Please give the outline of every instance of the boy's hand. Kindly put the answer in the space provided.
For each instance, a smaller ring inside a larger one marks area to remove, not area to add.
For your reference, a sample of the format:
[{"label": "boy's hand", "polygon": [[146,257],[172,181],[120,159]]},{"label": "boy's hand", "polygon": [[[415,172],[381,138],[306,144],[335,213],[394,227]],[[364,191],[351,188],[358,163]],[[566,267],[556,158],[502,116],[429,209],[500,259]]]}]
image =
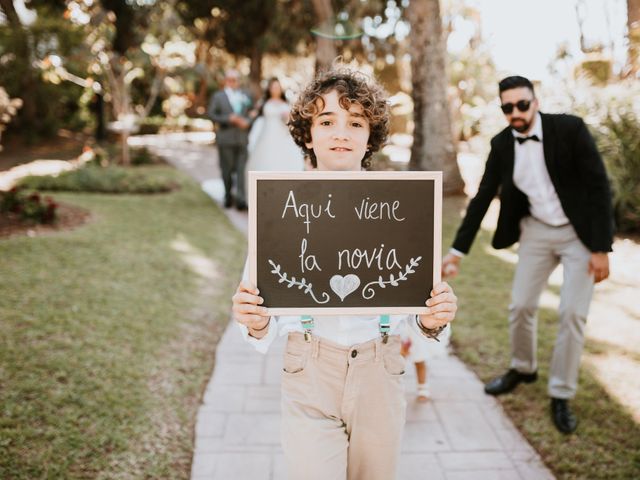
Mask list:
[{"label": "boy's hand", "polygon": [[247,281],[242,281],[237,288],[236,292],[232,298],[233,305],[232,308],[234,320],[246,326],[249,330],[249,334],[256,338],[262,338],[269,330],[265,328],[270,320],[266,307],[259,306],[263,303],[263,298],[257,295],[260,293],[254,285]]},{"label": "boy's hand", "polygon": [[445,281],[435,285],[430,294],[431,298],[425,302],[431,312],[419,315],[420,322],[426,329],[434,329],[449,323],[454,319],[457,308],[457,298],[449,285]]}]

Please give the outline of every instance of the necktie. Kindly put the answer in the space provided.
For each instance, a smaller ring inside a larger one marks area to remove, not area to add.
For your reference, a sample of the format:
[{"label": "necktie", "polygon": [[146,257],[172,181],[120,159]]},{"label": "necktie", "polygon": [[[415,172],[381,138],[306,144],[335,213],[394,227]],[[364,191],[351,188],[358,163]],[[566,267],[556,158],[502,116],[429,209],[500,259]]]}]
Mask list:
[{"label": "necktie", "polygon": [[522,144],[529,140],[531,140],[539,142],[540,140],[538,136],[536,135],[531,135],[533,136],[523,137],[515,137],[519,144]]}]

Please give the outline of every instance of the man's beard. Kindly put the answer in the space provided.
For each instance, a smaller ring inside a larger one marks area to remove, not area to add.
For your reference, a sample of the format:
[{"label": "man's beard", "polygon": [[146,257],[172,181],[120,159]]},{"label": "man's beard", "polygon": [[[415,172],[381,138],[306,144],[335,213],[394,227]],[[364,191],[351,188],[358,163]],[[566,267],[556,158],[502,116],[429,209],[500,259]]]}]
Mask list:
[{"label": "man's beard", "polygon": [[511,127],[516,131],[519,133],[523,133],[527,131],[530,127],[531,124],[525,120],[521,119],[518,119],[521,120],[521,123],[518,123],[517,126],[513,124],[513,121],[509,123],[511,123]]}]

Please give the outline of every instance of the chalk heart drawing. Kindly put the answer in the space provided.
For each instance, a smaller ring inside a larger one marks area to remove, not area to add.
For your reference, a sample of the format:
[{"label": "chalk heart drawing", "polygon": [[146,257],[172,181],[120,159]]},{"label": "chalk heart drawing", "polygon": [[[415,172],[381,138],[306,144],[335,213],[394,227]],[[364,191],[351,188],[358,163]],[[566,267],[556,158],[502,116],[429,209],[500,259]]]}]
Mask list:
[{"label": "chalk heart drawing", "polygon": [[332,290],[340,297],[342,302],[348,295],[357,290],[360,284],[360,280],[358,276],[354,274],[349,274],[345,276],[340,275],[336,275],[332,276],[329,282]]}]

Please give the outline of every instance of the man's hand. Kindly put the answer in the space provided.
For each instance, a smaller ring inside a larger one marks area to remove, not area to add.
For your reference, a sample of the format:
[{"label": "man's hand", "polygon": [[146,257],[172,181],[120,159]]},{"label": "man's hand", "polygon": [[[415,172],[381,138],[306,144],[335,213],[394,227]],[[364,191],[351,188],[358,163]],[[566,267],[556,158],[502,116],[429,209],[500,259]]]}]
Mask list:
[{"label": "man's hand", "polygon": [[246,326],[249,330],[250,335],[256,338],[263,338],[269,330],[265,328],[270,320],[266,307],[259,306],[263,303],[263,298],[257,295],[260,293],[254,285],[247,281],[242,281],[237,288],[236,292],[232,298],[233,305],[232,308],[234,320]]},{"label": "man's hand", "polygon": [[454,319],[457,308],[457,298],[453,292],[452,288],[445,282],[441,282],[434,286],[430,294],[431,297],[425,302],[430,311],[426,314],[419,315],[420,321],[425,328],[429,329],[433,329],[449,323]]},{"label": "man's hand", "polygon": [[588,270],[590,274],[593,274],[595,283],[597,283],[608,278],[609,274],[609,262],[608,253],[604,252],[596,252],[591,254],[591,257],[589,263]]},{"label": "man's hand", "polygon": [[458,256],[452,253],[448,253],[443,259],[441,269],[441,273],[443,278],[454,278],[459,272],[459,268],[461,257]]},{"label": "man's hand", "polygon": [[230,123],[236,127],[244,130],[249,128],[249,122],[243,117],[234,113],[233,113],[229,115],[229,123]]}]

